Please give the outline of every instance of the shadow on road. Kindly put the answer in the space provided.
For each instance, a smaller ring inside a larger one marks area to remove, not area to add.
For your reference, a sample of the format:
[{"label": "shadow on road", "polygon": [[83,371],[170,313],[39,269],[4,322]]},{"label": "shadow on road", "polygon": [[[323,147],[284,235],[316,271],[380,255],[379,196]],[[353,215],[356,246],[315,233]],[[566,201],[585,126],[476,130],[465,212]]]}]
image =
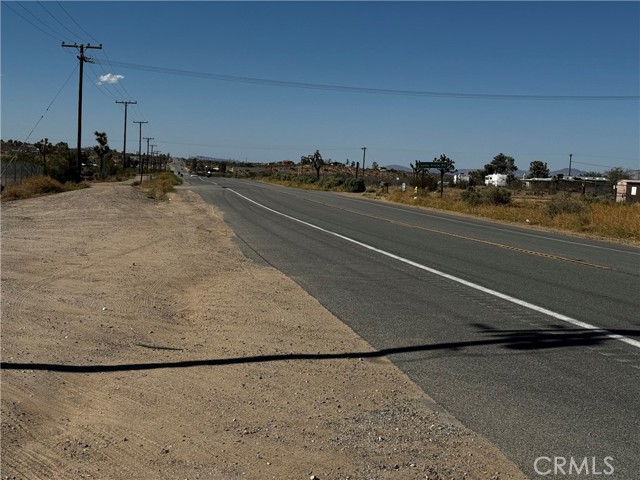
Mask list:
[{"label": "shadow on road", "polygon": [[[476,340],[396,347],[371,351],[309,354],[305,353],[296,353],[197,360],[189,360],[172,362],[99,365],[74,365],[33,363],[0,362],[0,368],[13,370],[20,369],[80,373],[114,372],[120,371],[213,366],[303,360],[325,360],[371,358],[382,357],[406,353],[448,350],[457,351],[483,346],[492,345],[505,349],[520,350],[533,350],[593,346],[616,340],[615,336],[640,337],[640,330],[601,330],[557,328],[528,330],[498,330],[482,324],[474,324],[485,338]],[[181,350],[171,347],[151,347],[166,350]]]}]

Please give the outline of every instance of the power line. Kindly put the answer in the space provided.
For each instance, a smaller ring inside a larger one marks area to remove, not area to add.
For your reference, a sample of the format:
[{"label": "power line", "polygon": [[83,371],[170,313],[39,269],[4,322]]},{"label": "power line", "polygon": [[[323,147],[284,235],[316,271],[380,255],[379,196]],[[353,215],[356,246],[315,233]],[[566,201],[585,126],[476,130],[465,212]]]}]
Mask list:
[{"label": "power line", "polygon": [[[10,6],[11,2],[3,2],[3,5],[10,9],[12,11],[18,16],[38,30],[48,36],[60,41],[64,39],[64,36],[56,36],[44,30],[26,18],[17,11]],[[19,3],[15,3],[19,6],[25,10],[37,19],[37,18],[23,6]],[[57,35],[60,35],[56,32],[53,32]]]},{"label": "power line", "polygon": [[[115,100],[119,97],[112,92],[107,88],[105,89],[99,87],[102,85],[109,85],[103,82],[99,85],[92,81],[92,85],[103,95],[111,100]],[[93,59],[91,59],[91,63],[88,63],[89,68],[99,80],[100,76],[96,71],[91,64],[96,61]]]},{"label": "power line", "polygon": [[45,5],[42,2],[38,1],[38,5],[43,9],[61,26],[74,37],[78,38],[82,38],[78,36],[65,25],[56,17],[55,17],[51,11],[47,9]]},{"label": "power line", "polygon": [[597,164],[587,163],[583,162],[573,161],[574,164],[586,165],[591,166],[595,166],[609,168],[617,168],[611,165],[607,165]]},{"label": "power line", "polygon": [[59,1],[56,1],[56,3],[72,21],[80,30],[92,40],[96,42],[97,43],[102,43],[98,41],[98,40],[85,30],[83,28],[68,12]]},{"label": "power line", "polygon": [[[63,84],[53,98],[27,136],[23,142],[23,148],[19,149],[17,153],[11,158],[7,165],[7,168],[14,161],[21,152],[26,145],[30,138],[33,133],[48,112],[51,107],[65,87],[75,72],[79,65],[75,65],[72,71],[66,79]],[[2,174],[0,171],[0,177]]]},{"label": "power line", "polygon": [[[55,34],[55,35],[46,31],[42,28],[25,17],[5,2],[4,4],[17,15],[26,22],[46,35],[60,41],[64,41],[65,36],[56,30],[39,18],[31,11],[21,4],[16,2],[20,7],[43,26]],[[40,7],[63,28],[70,33],[72,37],[80,38],[80,36],[75,33],[70,29],[41,2],[37,2]],[[91,38],[95,40],[95,38],[86,31],[69,13],[59,2],[56,2],[62,10],[81,31],[85,33]],[[118,84],[110,85],[117,90],[119,89],[123,91],[125,95],[121,94],[120,96],[131,96],[125,89]],[[103,74],[107,74],[106,70],[102,67],[102,62],[100,62]],[[110,98],[112,100],[118,98],[111,93]],[[108,96],[105,92],[101,90],[101,93]],[[74,55],[67,51],[67,53],[73,56]],[[109,61],[105,53],[105,58]]]},{"label": "power line", "polygon": [[[60,2],[56,2],[56,3],[69,19],[86,35],[96,42],[101,43],[78,23],[73,17],[63,6]],[[114,100],[119,97],[126,96],[131,97],[125,89],[121,87],[119,83],[114,84],[109,84],[107,85],[117,91],[120,90],[117,96],[113,94],[110,94],[112,100]],[[47,12],[59,23],[72,34],[76,35],[64,25],[50,12]],[[103,54],[109,64],[109,59],[103,49],[98,53]],[[103,67],[101,63],[101,69],[103,74],[106,75],[107,71]],[[101,88],[101,93],[105,94],[102,90]],[[92,67],[91,70],[95,73]],[[99,76],[96,74],[97,78]]]},{"label": "power line", "polygon": [[85,49],[101,49],[103,45],[95,46],[82,44],[78,45],[77,44],[69,45],[62,42],[62,48],[75,48],[79,50],[78,61],[79,59],[79,80],[78,113],[78,124],[77,131],[78,129],[77,142],[77,178],[80,179],[81,175],[81,142],[82,120],[82,109],[83,87],[83,67],[85,62],[90,61],[84,54]]},{"label": "power line", "polygon": [[[73,17],[63,6],[60,2],[55,2],[60,8],[67,16],[82,32],[97,43],[101,43],[93,36],[82,27],[80,23],[76,21]],[[113,88],[118,91],[118,95],[112,95],[112,100],[123,96],[128,97],[132,96],[118,83],[108,85]],[[111,64],[105,50],[102,50],[98,53],[104,55],[105,58],[108,64]],[[102,72],[106,75],[107,71],[103,68],[101,68]],[[102,62],[94,62],[98,63],[102,66]]]},{"label": "power line", "polygon": [[299,82],[285,81],[226,75],[161,67],[123,62],[113,61],[109,64],[125,68],[174,75],[238,83],[294,88],[336,91],[352,93],[406,96],[492,100],[533,100],[556,101],[631,100],[640,100],[640,95],[584,95],[580,96],[566,95],[520,95],[448,92],[385,89]]}]

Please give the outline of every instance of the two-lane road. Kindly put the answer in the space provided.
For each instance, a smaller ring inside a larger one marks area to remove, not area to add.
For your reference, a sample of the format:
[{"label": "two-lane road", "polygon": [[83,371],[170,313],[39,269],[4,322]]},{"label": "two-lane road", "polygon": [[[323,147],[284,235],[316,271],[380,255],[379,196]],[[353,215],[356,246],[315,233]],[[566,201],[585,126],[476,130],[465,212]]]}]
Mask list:
[{"label": "two-lane road", "polygon": [[640,249],[542,232],[331,193],[290,189],[241,179],[188,178],[190,188],[221,209],[247,255],[283,271],[377,349],[409,347],[389,357],[441,405],[469,427],[489,438],[534,479],[569,471],[571,460],[586,479],[597,473],[618,479],[640,479]]}]

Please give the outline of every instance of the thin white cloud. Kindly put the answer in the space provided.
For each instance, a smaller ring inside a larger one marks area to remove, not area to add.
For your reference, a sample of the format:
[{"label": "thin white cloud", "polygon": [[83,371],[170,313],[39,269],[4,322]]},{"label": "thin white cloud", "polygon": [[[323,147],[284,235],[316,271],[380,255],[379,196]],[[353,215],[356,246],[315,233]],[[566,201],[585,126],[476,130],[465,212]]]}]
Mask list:
[{"label": "thin white cloud", "polygon": [[119,82],[121,80],[125,78],[123,77],[125,76],[116,74],[108,73],[109,74],[101,75],[99,78],[98,85],[107,84],[115,84]]}]

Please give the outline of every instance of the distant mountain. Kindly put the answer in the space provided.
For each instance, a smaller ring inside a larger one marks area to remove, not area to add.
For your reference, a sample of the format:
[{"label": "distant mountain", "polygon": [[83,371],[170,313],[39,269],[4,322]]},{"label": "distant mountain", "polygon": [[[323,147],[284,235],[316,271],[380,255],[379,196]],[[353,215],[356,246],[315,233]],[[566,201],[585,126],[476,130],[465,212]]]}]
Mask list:
[{"label": "distant mountain", "polygon": [[198,156],[191,156],[190,155],[189,160],[191,160],[195,159],[200,161],[215,162],[223,162],[232,163],[236,161],[231,159],[226,159],[214,157],[197,155]]},{"label": "distant mountain", "polygon": [[[569,176],[569,168],[564,168],[564,169],[552,171],[550,173],[551,176],[562,174],[565,176]],[[579,176],[585,173],[585,172],[578,169],[572,168],[571,171],[571,176]]]}]

